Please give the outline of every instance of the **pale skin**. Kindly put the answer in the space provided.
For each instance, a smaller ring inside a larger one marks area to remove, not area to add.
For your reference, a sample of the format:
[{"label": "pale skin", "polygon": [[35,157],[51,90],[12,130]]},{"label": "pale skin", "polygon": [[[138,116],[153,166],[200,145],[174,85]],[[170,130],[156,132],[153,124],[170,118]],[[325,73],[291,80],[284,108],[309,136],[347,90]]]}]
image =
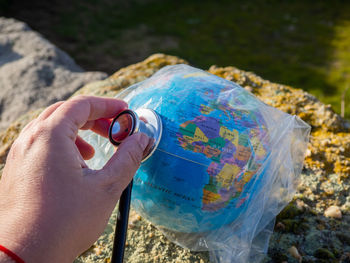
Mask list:
[{"label": "pale skin", "polygon": [[[93,157],[94,149],[77,135],[79,129],[89,129],[103,136],[107,136],[108,119],[113,117],[123,110],[127,108],[127,104],[121,100],[93,97],[79,96],[65,102],[59,102],[49,107],[25,127],[14,143],[9,153],[0,183],[0,244],[8,248],[22,258],[27,263],[38,262],[73,262],[75,258],[91,246],[103,231],[113,210],[123,191],[131,180],[139,166],[145,150],[150,142],[149,138],[141,133],[130,136],[120,145],[114,155],[101,170],[92,170],[88,168],[84,160]],[[14,262],[0,251],[0,263]]]}]

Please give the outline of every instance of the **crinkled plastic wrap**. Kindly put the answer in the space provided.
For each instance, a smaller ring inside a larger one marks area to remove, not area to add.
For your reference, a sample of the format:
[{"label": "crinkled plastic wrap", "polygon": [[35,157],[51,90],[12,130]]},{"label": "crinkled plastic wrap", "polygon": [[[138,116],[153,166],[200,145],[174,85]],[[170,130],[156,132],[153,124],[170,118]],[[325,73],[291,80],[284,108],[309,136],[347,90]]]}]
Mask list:
[{"label": "crinkled plastic wrap", "polygon": [[[193,251],[210,251],[211,262],[259,262],[267,251],[269,240],[273,230],[275,217],[292,198],[303,164],[304,155],[307,145],[310,127],[296,116],[292,116],[265,104],[239,85],[203,71],[186,65],[176,65],[163,68],[150,78],[134,85],[125,90],[117,96],[129,103],[130,109],[149,108],[155,110],[161,118],[163,126],[162,138],[157,149],[151,157],[142,164],[135,176],[132,197],[132,205],[137,212],[152,223],[174,242]],[[96,151],[95,157],[87,164],[92,168],[101,168],[114,152],[113,146],[107,140],[91,132],[83,132],[82,137],[93,145]]]}]

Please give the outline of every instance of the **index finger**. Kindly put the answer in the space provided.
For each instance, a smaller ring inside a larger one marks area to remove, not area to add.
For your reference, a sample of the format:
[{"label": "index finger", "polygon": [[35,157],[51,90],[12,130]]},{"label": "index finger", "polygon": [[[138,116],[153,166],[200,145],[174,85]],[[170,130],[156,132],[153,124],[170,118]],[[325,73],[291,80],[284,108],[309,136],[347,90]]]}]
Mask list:
[{"label": "index finger", "polygon": [[102,118],[112,118],[125,109],[129,106],[124,101],[116,99],[90,96],[78,96],[69,100],[64,103],[50,116],[51,120],[58,125],[66,126],[67,125],[75,132],[77,132],[79,128],[83,127],[85,123],[92,120],[96,120]]}]

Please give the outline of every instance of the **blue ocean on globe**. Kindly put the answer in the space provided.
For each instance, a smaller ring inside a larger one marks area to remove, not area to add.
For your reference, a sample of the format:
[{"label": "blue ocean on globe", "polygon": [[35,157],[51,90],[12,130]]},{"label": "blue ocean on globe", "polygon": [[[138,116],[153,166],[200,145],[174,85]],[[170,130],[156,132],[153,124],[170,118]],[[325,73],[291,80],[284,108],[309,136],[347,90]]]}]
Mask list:
[{"label": "blue ocean on globe", "polygon": [[152,156],[143,163],[135,175],[132,196],[132,205],[137,212],[154,224],[176,232],[191,233],[210,231],[231,223],[242,214],[254,199],[254,195],[263,190],[263,178],[267,168],[266,161],[269,154],[269,136],[265,121],[259,109],[264,105],[254,96],[237,84],[192,67],[183,65],[164,68],[150,78],[127,89],[120,96],[128,102],[130,109],[149,108],[155,110],[162,120],[163,130],[161,141]]}]

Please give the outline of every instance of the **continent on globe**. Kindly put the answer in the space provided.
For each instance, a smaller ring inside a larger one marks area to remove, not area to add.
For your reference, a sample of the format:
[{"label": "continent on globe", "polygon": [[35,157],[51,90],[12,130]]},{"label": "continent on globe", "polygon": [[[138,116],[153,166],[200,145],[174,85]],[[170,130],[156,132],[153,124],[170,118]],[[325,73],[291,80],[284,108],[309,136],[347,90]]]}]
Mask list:
[{"label": "continent on globe", "polygon": [[[248,139],[248,135],[244,133],[240,133],[235,129],[231,130],[221,124],[220,120],[216,118],[201,115],[192,120],[187,121],[181,124],[179,129],[178,138],[181,146],[186,150],[192,151],[198,153],[202,153],[213,161],[206,170],[210,177],[209,184],[204,185],[203,189],[202,206],[202,210],[211,211],[216,211],[228,205],[232,199],[239,197],[245,185],[251,178],[253,174],[251,171],[244,174],[244,168],[251,156],[252,152]],[[205,105],[201,105],[201,113],[208,114],[216,110]],[[261,156],[264,152],[260,145],[259,141],[255,139],[256,148]]]}]

